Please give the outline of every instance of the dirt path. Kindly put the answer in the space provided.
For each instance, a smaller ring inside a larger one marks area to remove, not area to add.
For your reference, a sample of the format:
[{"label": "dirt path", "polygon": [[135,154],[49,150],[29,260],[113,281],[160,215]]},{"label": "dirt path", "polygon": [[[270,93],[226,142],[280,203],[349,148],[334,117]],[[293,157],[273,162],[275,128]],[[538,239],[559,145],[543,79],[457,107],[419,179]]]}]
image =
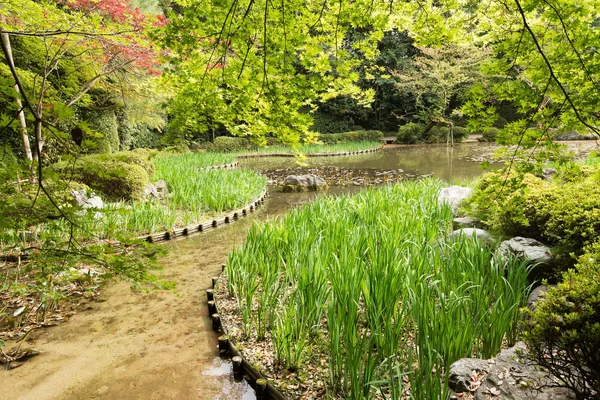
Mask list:
[{"label": "dirt path", "polygon": [[238,399],[255,398],[244,383],[235,383],[225,367],[214,369],[220,364],[216,347],[217,340],[207,316],[205,289],[210,287],[211,277],[220,273],[220,267],[235,242],[240,240],[250,223],[249,219],[209,233],[169,244],[169,255],[163,262],[165,279],[176,282],[177,287],[174,292],[158,291],[150,293],[135,293],[123,282],[105,288],[100,301],[90,303],[91,309],[76,314],[67,322],[55,327],[39,331],[26,346],[36,348],[43,353],[13,371],[0,371],[0,399]]}]

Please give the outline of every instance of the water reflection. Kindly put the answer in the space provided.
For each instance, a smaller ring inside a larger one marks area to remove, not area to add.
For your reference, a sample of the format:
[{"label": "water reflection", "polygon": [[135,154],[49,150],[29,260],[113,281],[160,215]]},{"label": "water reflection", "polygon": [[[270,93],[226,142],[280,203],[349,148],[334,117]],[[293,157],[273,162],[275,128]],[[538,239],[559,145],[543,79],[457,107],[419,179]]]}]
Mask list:
[{"label": "water reflection", "polygon": [[247,400],[252,400],[256,399],[255,393],[251,386],[243,379],[234,378],[232,365],[230,360],[218,357],[213,360],[213,367],[202,372],[202,375],[207,376],[219,377],[222,383],[222,393],[216,396],[213,400],[230,400],[234,399]]},{"label": "water reflection", "polygon": [[[308,158],[304,161],[306,169],[330,166],[354,170],[369,171],[373,176],[377,171],[402,170],[409,175],[430,175],[448,181],[472,178],[482,173],[479,163],[472,160],[478,160],[483,153],[492,154],[496,147],[493,145],[477,143],[467,143],[448,147],[444,145],[424,145],[389,147],[377,152],[358,156],[315,158]],[[243,166],[253,169],[268,171],[298,167],[296,160],[289,158],[244,159]],[[502,163],[491,163],[490,167],[500,167]]]}]

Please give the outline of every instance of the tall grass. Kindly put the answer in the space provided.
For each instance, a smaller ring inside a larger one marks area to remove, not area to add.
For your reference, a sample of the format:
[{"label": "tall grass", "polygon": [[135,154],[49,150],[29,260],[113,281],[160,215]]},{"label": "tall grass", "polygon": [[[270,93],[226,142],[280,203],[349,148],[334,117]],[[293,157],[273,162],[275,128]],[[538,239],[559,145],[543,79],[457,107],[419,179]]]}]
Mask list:
[{"label": "tall grass", "polygon": [[157,157],[154,161],[156,167],[168,168],[172,164],[177,166],[177,168],[195,169],[221,165],[230,164],[236,161],[235,156],[231,154],[215,153],[210,152],[200,153],[188,153],[166,156]]},{"label": "tall grass", "polygon": [[[153,199],[137,202],[131,201],[108,204],[99,212],[89,210],[79,224],[85,231],[101,238],[121,238],[167,230],[201,221],[223,212],[241,207],[256,199],[266,188],[266,177],[249,170],[240,169],[222,170],[208,169],[203,168],[213,162],[220,164],[234,160],[228,155],[223,158],[212,155],[208,158],[204,158],[204,154],[184,154],[184,155],[159,158],[155,159],[155,173],[154,180],[163,180],[167,182],[169,193],[165,199]],[[58,220],[45,225],[41,230],[40,236],[52,236],[69,233],[69,226],[63,221]]]},{"label": "tall grass", "polygon": [[[512,260],[495,258],[487,248],[470,237],[452,241],[444,239],[451,228],[452,213],[449,207],[439,205],[436,197],[441,184],[435,181],[419,181],[378,189],[370,189],[350,197],[324,198],[301,209],[295,209],[282,219],[255,226],[249,233],[246,243],[230,255],[227,270],[230,293],[236,296],[246,314],[246,335],[254,334],[261,328],[259,314],[266,318],[277,357],[290,370],[301,368],[313,357],[325,357],[329,366],[328,392],[333,397],[356,399],[370,398],[378,391],[392,398],[399,398],[402,389],[402,376],[408,375],[411,395],[417,399],[448,398],[447,373],[449,365],[461,357],[476,356],[487,358],[499,351],[503,343],[516,340],[518,310],[528,294],[526,265]],[[257,285],[253,295],[249,297],[246,279],[252,276]],[[273,296],[255,295],[262,291]],[[325,336],[327,346],[321,345]]]}]

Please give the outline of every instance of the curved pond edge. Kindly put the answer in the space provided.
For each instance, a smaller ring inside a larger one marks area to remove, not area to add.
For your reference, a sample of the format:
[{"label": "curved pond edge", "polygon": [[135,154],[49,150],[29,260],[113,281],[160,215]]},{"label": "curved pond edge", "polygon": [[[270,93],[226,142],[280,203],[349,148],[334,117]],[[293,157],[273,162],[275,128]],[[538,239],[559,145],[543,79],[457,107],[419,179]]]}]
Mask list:
[{"label": "curved pond edge", "polygon": [[[319,153],[305,154],[305,156],[309,158],[316,157],[328,157],[345,156],[349,156],[365,154],[373,153],[379,151],[384,148],[384,144],[379,147],[372,149],[345,152],[327,153]],[[290,153],[266,153],[264,154],[243,154],[235,156],[239,159],[265,158],[274,157],[285,157],[292,158],[297,155]]]},{"label": "curved pond edge", "polygon": [[157,243],[171,240],[183,237],[187,237],[209,231],[234,222],[251,214],[259,207],[263,204],[268,194],[267,189],[265,189],[260,196],[240,209],[229,211],[223,215],[197,223],[191,224],[185,227],[178,228],[158,233],[138,236],[137,239],[145,240],[150,243]]},{"label": "curved pond edge", "polygon": [[[230,356],[232,360],[234,375],[239,377],[244,376],[250,385],[255,390],[257,399],[288,400],[277,388],[273,383],[266,378],[249,363],[230,338],[227,328],[222,319],[219,311],[218,300],[214,290],[221,280],[219,276],[212,279],[212,289],[206,290],[207,300],[208,314],[212,321],[212,327],[214,331],[223,335],[219,337],[219,350],[220,354]],[[222,264],[222,273],[225,269],[226,265]]]}]

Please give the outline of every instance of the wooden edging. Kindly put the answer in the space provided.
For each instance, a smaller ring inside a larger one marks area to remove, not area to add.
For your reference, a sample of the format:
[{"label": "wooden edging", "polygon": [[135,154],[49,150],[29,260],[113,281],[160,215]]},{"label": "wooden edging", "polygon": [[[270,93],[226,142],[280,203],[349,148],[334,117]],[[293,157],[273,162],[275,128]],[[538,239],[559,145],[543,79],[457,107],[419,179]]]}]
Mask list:
[{"label": "wooden edging", "polygon": [[[372,153],[379,151],[385,146],[383,145],[379,146],[379,147],[372,149],[363,150],[347,152],[327,153],[320,153],[306,154],[305,156],[310,158],[313,157],[323,157],[346,156],[358,155]],[[294,154],[286,153],[272,153],[270,154],[244,154],[235,156],[239,159],[263,158],[276,157],[287,157],[291,158],[296,156]]]},{"label": "wooden edging", "polygon": [[[211,318],[213,331],[223,333],[219,338],[219,350],[221,355],[228,355],[232,358],[234,376],[239,377],[244,377],[255,390],[258,399],[288,400],[276,387],[251,365],[246,360],[230,338],[228,331],[220,315],[219,308],[214,290],[220,278],[214,277],[212,283],[213,288],[206,291],[207,296],[209,317]],[[226,266],[224,263],[221,270],[224,271]]]},{"label": "wooden edging", "polygon": [[259,197],[244,207],[240,209],[229,212],[225,215],[198,223],[192,224],[185,227],[169,230],[159,233],[148,235],[138,236],[137,239],[142,239],[152,243],[156,243],[206,232],[231,223],[252,214],[255,210],[263,204],[267,196],[267,191],[265,190]]},{"label": "wooden edging", "polygon": [[200,170],[204,170],[221,169],[233,169],[238,167],[240,165],[239,164],[236,160],[235,162],[228,164],[220,165],[216,165],[204,167],[200,168]]}]

